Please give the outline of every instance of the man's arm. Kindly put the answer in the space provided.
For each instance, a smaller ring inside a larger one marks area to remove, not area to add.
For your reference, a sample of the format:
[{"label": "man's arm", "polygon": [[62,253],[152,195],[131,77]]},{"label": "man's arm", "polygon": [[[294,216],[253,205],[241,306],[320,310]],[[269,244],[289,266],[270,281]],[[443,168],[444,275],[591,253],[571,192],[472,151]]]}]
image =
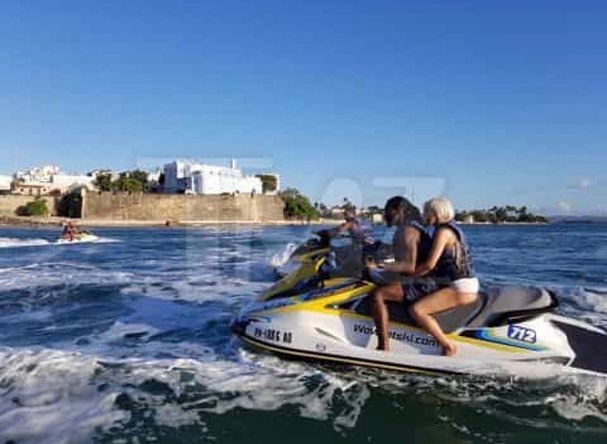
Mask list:
[{"label": "man's arm", "polygon": [[354,222],[343,222],[338,226],[332,229],[328,230],[329,231],[331,235],[336,235],[344,231],[348,230],[353,226]]},{"label": "man's arm", "polygon": [[412,227],[406,227],[403,231],[403,236],[402,244],[405,249],[405,255],[403,260],[385,265],[384,271],[398,273],[408,275],[413,275],[416,270],[418,251],[418,246],[420,238],[420,234],[418,230]]}]

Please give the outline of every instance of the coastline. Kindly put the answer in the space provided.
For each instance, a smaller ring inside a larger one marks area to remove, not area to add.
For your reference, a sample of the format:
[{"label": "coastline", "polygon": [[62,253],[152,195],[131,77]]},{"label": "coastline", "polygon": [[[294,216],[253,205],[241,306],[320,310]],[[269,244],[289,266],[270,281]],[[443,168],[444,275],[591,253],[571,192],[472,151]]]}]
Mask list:
[{"label": "coastline", "polygon": [[223,225],[260,226],[269,226],[336,225],[342,222],[334,219],[324,220],[301,221],[293,220],[265,220],[261,221],[241,220],[141,220],[91,219],[68,218],[52,216],[46,217],[4,216],[0,216],[0,226],[25,227],[31,228],[60,226],[64,221],[70,221],[77,225],[85,227],[112,228],[164,227],[186,227],[209,226]]},{"label": "coastline", "polygon": [[[226,225],[255,226],[300,226],[339,225],[343,220],[335,219],[323,219],[307,221],[295,220],[241,220],[237,219],[231,220],[190,220],[186,219],[180,220],[165,219],[161,220],[144,220],[130,219],[68,218],[55,216],[43,217],[11,216],[0,216],[0,226],[25,227],[47,227],[60,226],[64,222],[69,220],[77,225],[88,227],[109,228],[172,227],[192,227]],[[457,222],[462,226],[486,226],[490,227],[503,226],[543,226],[553,224],[550,222],[502,222],[498,223],[480,222],[469,223]]]}]

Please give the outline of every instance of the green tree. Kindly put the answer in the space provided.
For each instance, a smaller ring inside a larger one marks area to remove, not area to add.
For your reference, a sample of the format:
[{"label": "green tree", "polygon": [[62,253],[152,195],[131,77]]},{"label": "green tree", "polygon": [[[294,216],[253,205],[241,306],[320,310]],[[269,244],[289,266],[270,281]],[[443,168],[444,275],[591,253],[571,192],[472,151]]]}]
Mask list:
[{"label": "green tree", "polygon": [[112,175],[109,173],[102,173],[97,175],[93,183],[98,189],[99,191],[104,192],[108,192],[112,191]]},{"label": "green tree", "polygon": [[149,173],[145,171],[137,169],[128,173],[128,178],[132,179],[141,183],[141,187],[143,191],[147,190],[149,183]]},{"label": "green tree", "polygon": [[256,176],[257,177],[261,180],[262,184],[262,193],[276,192],[278,184],[277,181],[277,177],[273,175],[269,174],[261,174]]},{"label": "green tree", "polygon": [[307,219],[305,220],[315,219],[318,217],[318,213],[307,197],[294,188],[288,188],[280,193],[280,196],[285,203],[284,212],[285,217],[290,218]]},{"label": "green tree", "polygon": [[473,217],[475,222],[483,223],[489,221],[489,215],[486,211],[480,210],[474,210],[470,213]]},{"label": "green tree", "polygon": [[547,223],[548,221],[544,216],[540,216],[529,213],[527,207],[516,208],[512,206],[499,207],[495,206],[487,210],[478,210],[458,212],[456,216],[456,220],[462,220],[467,215],[472,215],[476,222],[489,222],[493,223],[510,222],[530,222]]},{"label": "green tree", "polygon": [[528,210],[526,206],[523,206],[517,210],[517,221],[522,222],[528,222],[530,217]]},{"label": "green tree", "polygon": [[457,211],[455,216],[455,220],[459,222],[460,222],[464,221],[469,214],[467,211]]},{"label": "green tree", "polygon": [[344,211],[355,210],[356,210],[356,206],[350,201],[348,197],[344,197],[343,200],[344,204],[343,202],[342,208]]},{"label": "green tree", "polygon": [[148,173],[138,170],[130,172],[121,172],[118,178],[112,182],[112,191],[118,192],[137,193],[145,192],[147,188]]},{"label": "green tree", "polygon": [[24,205],[20,207],[16,210],[16,214],[20,216],[37,216],[35,217],[47,216],[49,213],[46,200],[37,198],[35,200]]}]

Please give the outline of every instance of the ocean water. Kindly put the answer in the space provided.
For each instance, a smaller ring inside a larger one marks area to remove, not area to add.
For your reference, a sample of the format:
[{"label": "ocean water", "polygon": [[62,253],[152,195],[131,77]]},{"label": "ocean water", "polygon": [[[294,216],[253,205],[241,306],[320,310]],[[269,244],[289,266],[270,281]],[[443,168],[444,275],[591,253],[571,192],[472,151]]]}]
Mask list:
[{"label": "ocean water", "polygon": [[[97,229],[104,243],[54,246],[55,230],[0,228],[0,443],[243,443],[382,443],[386,442],[455,443],[588,443],[607,442],[607,378],[573,377],[542,373],[520,377],[432,377],[409,375],[364,368],[340,367],[286,360],[246,349],[230,335],[229,321],[247,301],[272,283],[272,264],[279,263],[292,244],[309,237],[308,227],[224,227],[181,229]],[[561,313],[607,328],[607,226],[591,225],[466,227],[480,277],[491,283],[531,283],[550,286],[562,299]]]}]

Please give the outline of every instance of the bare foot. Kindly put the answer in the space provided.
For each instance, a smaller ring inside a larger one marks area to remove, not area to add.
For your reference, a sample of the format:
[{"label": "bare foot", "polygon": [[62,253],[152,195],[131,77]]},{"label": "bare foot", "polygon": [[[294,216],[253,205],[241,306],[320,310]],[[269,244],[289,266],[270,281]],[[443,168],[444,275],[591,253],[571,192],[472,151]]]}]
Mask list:
[{"label": "bare foot", "polygon": [[442,347],[444,348],[443,353],[444,356],[454,356],[457,352],[458,351],[456,346],[452,343],[450,342],[446,344]]},{"label": "bare foot", "polygon": [[376,350],[381,351],[389,351],[389,347],[387,343],[379,342],[378,347],[377,345]]}]

